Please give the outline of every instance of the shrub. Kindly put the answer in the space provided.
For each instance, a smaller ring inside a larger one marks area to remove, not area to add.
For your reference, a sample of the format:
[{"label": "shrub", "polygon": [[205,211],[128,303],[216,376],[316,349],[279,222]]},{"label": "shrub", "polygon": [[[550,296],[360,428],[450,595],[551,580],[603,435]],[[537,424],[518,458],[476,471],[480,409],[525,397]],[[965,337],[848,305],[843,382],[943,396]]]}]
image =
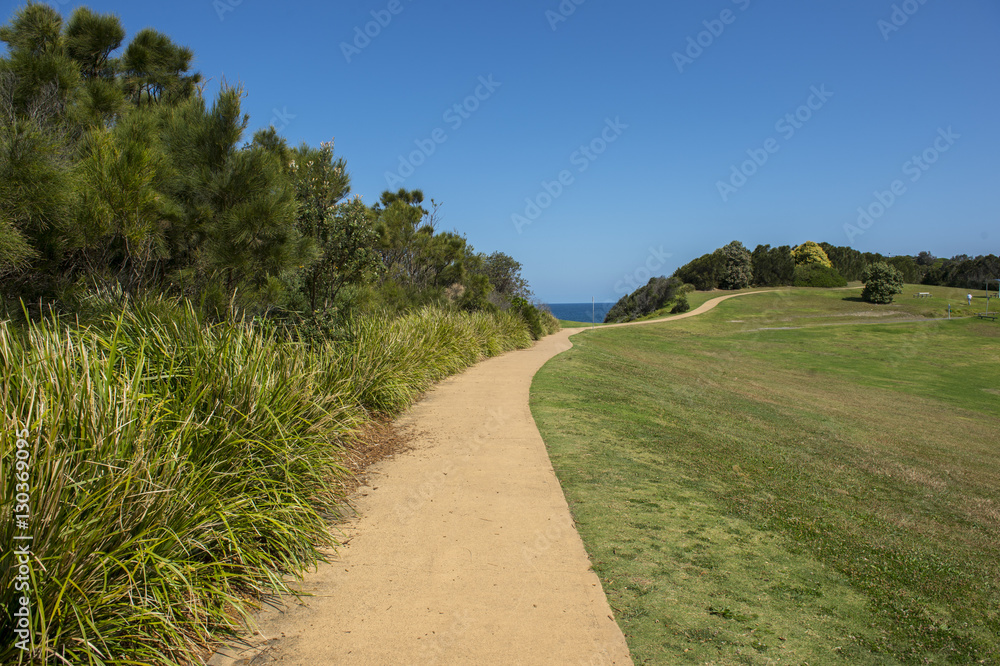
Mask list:
[{"label": "shrub", "polygon": [[819,263],[808,263],[802,265],[796,266],[794,274],[795,275],[794,286],[801,287],[816,287],[829,288],[846,286],[847,282],[834,268],[825,266]]},{"label": "shrub", "polygon": [[686,296],[687,295],[681,294],[676,300],[675,304],[671,310],[671,314],[677,314],[686,312],[690,310],[690,305]]},{"label": "shrub", "polygon": [[704,255],[675,270],[673,275],[685,283],[692,283],[697,290],[706,291],[716,289],[725,276],[727,267],[726,258],[720,250]]},{"label": "shrub", "polygon": [[676,297],[683,289],[683,285],[680,279],[676,277],[667,278],[663,277],[651,278],[648,283],[634,292],[623,297],[608,312],[605,318],[605,323],[618,323],[630,321],[649,315],[664,307]]},{"label": "shrub", "polygon": [[522,297],[516,297],[511,300],[509,311],[518,315],[527,325],[533,339],[538,340],[560,329],[558,321],[544,305],[535,306]]},{"label": "shrub", "polygon": [[864,286],[862,293],[862,299],[867,302],[878,304],[887,304],[892,302],[895,295],[901,293],[903,288],[903,277],[899,270],[885,262],[878,262],[869,266],[862,275]]},{"label": "shrub", "polygon": [[516,297],[511,300],[511,305],[510,310],[520,316],[527,325],[533,339],[538,340],[545,336],[545,329],[542,323],[541,317],[537,309],[525,299],[520,297]]},{"label": "shrub", "polygon": [[752,267],[754,280],[756,285],[770,287],[788,285],[794,283],[795,260],[789,246],[782,246],[773,248],[769,245],[758,245],[752,254]]},{"label": "shrub", "polygon": [[542,324],[545,331],[545,335],[550,335],[561,330],[561,325],[558,320],[546,306],[536,306],[539,311]]}]

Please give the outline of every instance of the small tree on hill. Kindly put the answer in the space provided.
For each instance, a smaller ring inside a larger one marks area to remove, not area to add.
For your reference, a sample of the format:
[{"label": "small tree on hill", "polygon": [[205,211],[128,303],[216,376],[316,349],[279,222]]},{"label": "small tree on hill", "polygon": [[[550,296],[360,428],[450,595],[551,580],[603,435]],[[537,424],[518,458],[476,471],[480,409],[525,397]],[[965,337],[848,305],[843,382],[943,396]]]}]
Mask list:
[{"label": "small tree on hill", "polygon": [[814,263],[821,265],[828,268],[832,268],[832,263],[823,248],[815,242],[807,241],[792,251],[797,266]]},{"label": "small tree on hill", "polygon": [[720,249],[725,259],[725,271],[720,286],[724,289],[742,289],[750,286],[753,280],[752,258],[750,252],[738,241],[734,241]]},{"label": "small tree on hill", "polygon": [[867,302],[879,304],[887,304],[892,302],[895,295],[902,292],[903,284],[903,277],[899,270],[885,262],[877,262],[869,266],[865,271],[862,277],[864,288],[862,294],[862,299]]}]

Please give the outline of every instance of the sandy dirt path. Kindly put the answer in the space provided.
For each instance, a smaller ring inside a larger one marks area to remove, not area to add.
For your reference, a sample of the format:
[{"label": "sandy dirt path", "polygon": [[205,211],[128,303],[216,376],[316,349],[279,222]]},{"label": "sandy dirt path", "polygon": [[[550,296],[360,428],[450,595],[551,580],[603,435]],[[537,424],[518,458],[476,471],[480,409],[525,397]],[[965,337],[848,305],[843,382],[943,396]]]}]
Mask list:
[{"label": "sandy dirt path", "polygon": [[[369,472],[370,486],[361,488],[354,502],[358,515],[344,530],[345,545],[330,563],[307,575],[299,590],[314,595],[280,608],[268,608],[258,616],[259,632],[244,646],[231,646],[212,657],[211,666],[281,664],[631,664],[628,648],[575,528],[566,501],[529,408],[529,388],[535,372],[552,357],[572,347],[569,337],[586,329],[565,329],[524,350],[489,359],[437,385],[396,423],[413,435],[413,450],[380,463]],[[737,295],[717,298],[669,321],[696,316]]]}]

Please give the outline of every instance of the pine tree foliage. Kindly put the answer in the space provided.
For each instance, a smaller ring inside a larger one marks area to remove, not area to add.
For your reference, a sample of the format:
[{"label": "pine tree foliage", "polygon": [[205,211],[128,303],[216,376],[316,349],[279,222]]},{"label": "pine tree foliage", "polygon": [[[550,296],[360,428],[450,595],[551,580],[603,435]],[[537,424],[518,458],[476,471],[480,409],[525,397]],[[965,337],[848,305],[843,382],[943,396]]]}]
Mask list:
[{"label": "pine tree foliage", "polygon": [[214,99],[207,99],[199,87],[201,75],[192,69],[195,53],[150,26],[129,37],[118,17],[78,6],[66,20],[51,6],[29,1],[0,30],[8,52],[0,58],[0,275],[4,297],[52,300],[69,307],[93,288],[132,296],[148,290],[190,297],[211,317],[237,313],[286,317],[295,320],[339,316],[356,305],[397,311],[435,302],[470,309],[508,307],[512,298],[531,295],[514,266],[475,252],[461,232],[437,230],[439,205],[432,200],[426,208],[422,190],[386,192],[373,207],[350,197],[350,178],[344,158],[335,156],[333,142],[291,148],[274,127],[258,130],[248,142],[249,117],[242,110],[243,88],[224,85]]}]

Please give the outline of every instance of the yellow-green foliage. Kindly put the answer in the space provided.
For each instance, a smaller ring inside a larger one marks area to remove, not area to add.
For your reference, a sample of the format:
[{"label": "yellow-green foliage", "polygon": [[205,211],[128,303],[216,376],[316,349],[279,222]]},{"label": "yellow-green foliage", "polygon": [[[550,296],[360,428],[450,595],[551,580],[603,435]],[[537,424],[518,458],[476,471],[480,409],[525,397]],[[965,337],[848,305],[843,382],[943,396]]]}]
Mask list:
[{"label": "yellow-green foliage", "polygon": [[816,243],[811,241],[807,241],[793,249],[792,252],[796,265],[817,264],[828,268],[832,268],[832,264],[822,247]]},{"label": "yellow-green foliage", "polygon": [[[211,635],[233,632],[250,607],[249,599],[288,590],[284,576],[301,572],[322,558],[321,548],[336,545],[327,526],[343,508],[343,442],[372,413],[397,413],[434,382],[485,357],[532,344],[524,322],[514,314],[457,313],[428,308],[401,318],[378,316],[352,321],[347,338],[312,351],[308,345],[286,342],[250,324],[201,325],[192,309],[160,301],[133,306],[86,328],[50,317],[21,329],[0,321],[0,369],[5,380],[0,395],[0,496],[5,517],[0,528],[0,662],[42,664],[166,664],[194,662]],[[14,613],[17,608],[15,534],[31,534],[31,649],[25,653],[15,647]],[[14,464],[16,441],[24,429],[30,455],[27,529],[18,527],[12,517],[17,491]]]}]

